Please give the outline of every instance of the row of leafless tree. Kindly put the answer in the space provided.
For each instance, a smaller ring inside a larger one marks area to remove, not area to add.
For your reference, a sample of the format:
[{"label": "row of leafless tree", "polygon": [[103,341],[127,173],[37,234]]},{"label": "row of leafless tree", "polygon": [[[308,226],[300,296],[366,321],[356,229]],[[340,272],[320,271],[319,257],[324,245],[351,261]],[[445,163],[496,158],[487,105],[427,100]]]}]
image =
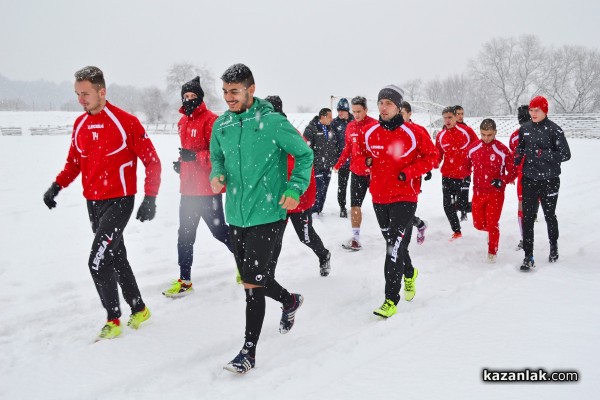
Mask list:
[{"label": "row of leafless tree", "polygon": [[545,47],[535,35],[524,35],[518,37],[496,38],[484,43],[476,57],[469,60],[467,71],[463,74],[427,81],[416,79],[403,83],[407,97],[416,100],[428,100],[444,105],[462,104],[470,115],[484,115],[515,114],[519,105],[528,103],[534,95],[543,95],[548,98],[553,113],[579,113],[600,112],[600,52],[596,49],[585,48],[581,46],[565,45],[561,47]]}]

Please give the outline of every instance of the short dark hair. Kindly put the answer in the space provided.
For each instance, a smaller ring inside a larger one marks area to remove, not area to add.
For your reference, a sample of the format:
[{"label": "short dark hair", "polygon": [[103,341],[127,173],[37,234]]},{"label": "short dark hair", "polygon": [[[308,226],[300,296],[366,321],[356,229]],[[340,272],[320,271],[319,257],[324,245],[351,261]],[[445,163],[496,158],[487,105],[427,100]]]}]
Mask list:
[{"label": "short dark hair", "polygon": [[463,112],[464,110],[464,108],[460,105],[455,105],[454,107],[456,111],[462,110]]},{"label": "short dark hair", "polygon": [[481,130],[496,130],[496,124],[494,120],[489,118],[486,118],[481,122],[480,127]]},{"label": "short dark hair", "polygon": [[105,88],[106,86],[104,77],[102,71],[98,67],[92,66],[87,66],[75,72],[74,77],[75,75],[76,82],[88,81],[94,85],[98,88]]},{"label": "short dark hair", "polygon": [[367,101],[365,97],[361,96],[356,96],[351,100],[351,104],[354,105],[359,105],[366,109],[367,107]]},{"label": "short dark hair", "polygon": [[319,115],[319,118],[327,116],[327,114],[332,112],[332,110],[328,108],[322,108],[319,112],[318,117]]},{"label": "short dark hair", "polygon": [[412,112],[412,108],[410,104],[410,103],[406,102],[408,101],[403,101],[401,105],[401,108],[406,110],[406,112]]},{"label": "short dark hair", "polygon": [[255,83],[253,75],[250,69],[246,65],[238,63],[231,66],[222,74],[221,79],[224,83],[241,83],[247,88]]},{"label": "short dark hair", "polygon": [[449,113],[456,115],[456,110],[455,106],[448,106],[443,109],[442,114]]}]

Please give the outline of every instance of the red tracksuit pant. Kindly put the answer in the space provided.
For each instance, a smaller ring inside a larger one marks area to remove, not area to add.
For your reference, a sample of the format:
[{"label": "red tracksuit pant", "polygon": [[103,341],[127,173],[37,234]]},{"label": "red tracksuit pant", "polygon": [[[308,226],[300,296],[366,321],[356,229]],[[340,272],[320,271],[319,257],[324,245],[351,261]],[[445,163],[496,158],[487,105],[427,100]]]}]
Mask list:
[{"label": "red tracksuit pant", "polygon": [[472,212],[473,224],[476,229],[489,232],[488,251],[489,254],[497,254],[500,234],[499,227],[499,223],[504,201],[504,191],[489,191],[483,192],[475,190],[472,202]]}]

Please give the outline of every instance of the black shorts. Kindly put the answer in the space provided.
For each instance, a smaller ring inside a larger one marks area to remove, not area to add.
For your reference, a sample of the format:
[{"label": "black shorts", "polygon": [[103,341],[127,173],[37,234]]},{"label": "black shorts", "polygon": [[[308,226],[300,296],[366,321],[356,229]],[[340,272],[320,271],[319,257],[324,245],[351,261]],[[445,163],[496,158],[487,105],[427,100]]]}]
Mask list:
[{"label": "black shorts", "polygon": [[370,175],[362,176],[351,172],[351,183],[350,187],[351,197],[351,207],[361,207],[369,187],[370,181]]}]

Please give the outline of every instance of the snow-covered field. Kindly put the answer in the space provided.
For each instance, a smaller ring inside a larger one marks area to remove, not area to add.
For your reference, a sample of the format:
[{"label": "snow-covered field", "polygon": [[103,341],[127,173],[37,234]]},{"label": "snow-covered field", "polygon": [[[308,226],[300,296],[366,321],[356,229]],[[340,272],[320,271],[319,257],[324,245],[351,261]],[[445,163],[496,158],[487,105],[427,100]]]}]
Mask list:
[{"label": "snow-covered field", "polygon": [[[86,266],[92,236],[79,180],[58,195],[58,207],[50,212],[42,202],[42,195],[63,165],[69,143],[69,136],[45,137],[0,137],[0,316],[0,399],[162,399],[179,397],[193,399],[555,399],[593,399],[599,391],[600,311],[598,306],[600,214],[597,209],[600,186],[600,172],[594,159],[600,151],[599,140],[569,140],[574,158],[563,165],[561,193],[557,211],[561,231],[559,263],[547,263],[548,246],[543,217],[536,225],[536,271],[525,275],[517,270],[523,255],[513,249],[519,240],[515,186],[509,186],[501,222],[501,239],[497,265],[487,265],[485,235],[463,222],[463,240],[448,242],[451,231],[443,212],[439,171],[423,188],[417,214],[430,223],[425,243],[420,247],[413,238],[410,250],[415,265],[420,269],[415,300],[400,302],[398,314],[384,322],[371,314],[383,302],[383,262],[385,249],[368,196],[365,201],[362,234],[364,250],[353,254],[343,250],[339,244],[350,236],[349,220],[339,218],[333,177],[323,217],[314,226],[333,255],[331,276],[319,277],[317,256],[299,242],[291,226],[287,228],[277,274],[282,285],[306,296],[295,326],[288,336],[278,334],[279,308],[270,299],[257,355],[257,368],[243,377],[222,370],[222,366],[236,355],[243,342],[245,300],[242,288],[235,283],[234,259],[201,224],[192,273],[196,293],[178,300],[165,299],[161,292],[178,274],[176,245],[178,220],[178,176],[170,169],[179,145],[177,136],[153,136],[164,168],[156,219],[150,222],[130,221],[125,236],[130,260],[152,318],[136,332],[125,327],[120,339],[93,343],[106,318]],[[482,368],[502,370],[532,368],[579,371],[579,383],[498,384],[482,383]],[[122,300],[125,321],[129,310]]]}]

